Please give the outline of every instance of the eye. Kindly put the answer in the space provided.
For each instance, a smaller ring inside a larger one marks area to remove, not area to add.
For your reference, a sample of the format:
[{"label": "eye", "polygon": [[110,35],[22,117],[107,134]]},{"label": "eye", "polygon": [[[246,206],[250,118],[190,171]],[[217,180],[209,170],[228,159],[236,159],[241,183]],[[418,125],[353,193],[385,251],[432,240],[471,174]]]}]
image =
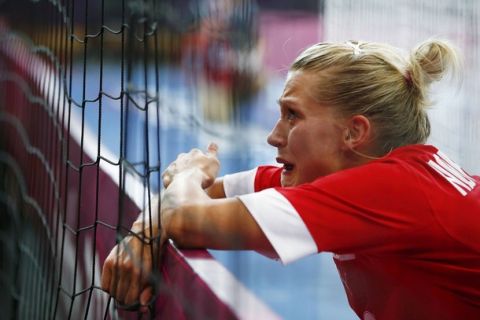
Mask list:
[{"label": "eye", "polygon": [[286,117],[288,121],[293,120],[295,120],[297,117],[298,116],[296,111],[293,110],[289,108],[288,107]]}]

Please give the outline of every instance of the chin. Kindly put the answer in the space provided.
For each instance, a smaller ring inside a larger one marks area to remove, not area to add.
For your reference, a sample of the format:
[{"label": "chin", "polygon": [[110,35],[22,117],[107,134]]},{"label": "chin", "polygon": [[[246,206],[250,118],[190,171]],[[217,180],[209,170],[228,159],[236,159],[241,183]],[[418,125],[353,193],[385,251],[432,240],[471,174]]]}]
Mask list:
[{"label": "chin", "polygon": [[287,180],[286,182],[285,179],[282,178],[281,181],[281,186],[284,187],[292,187],[296,185],[298,184],[294,182],[296,181]]}]

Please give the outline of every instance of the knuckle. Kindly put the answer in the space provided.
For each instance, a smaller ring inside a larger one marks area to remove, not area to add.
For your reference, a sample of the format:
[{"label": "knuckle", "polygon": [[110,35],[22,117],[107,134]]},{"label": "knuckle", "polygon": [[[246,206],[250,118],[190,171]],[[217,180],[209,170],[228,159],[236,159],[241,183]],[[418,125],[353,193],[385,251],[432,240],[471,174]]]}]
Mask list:
[{"label": "knuckle", "polygon": [[129,259],[124,261],[123,261],[120,267],[121,267],[121,271],[124,272],[130,273],[133,270],[134,266],[131,260]]},{"label": "knuckle", "polygon": [[103,270],[110,269],[114,266],[114,258],[113,258],[109,256],[105,261],[103,266]]},{"label": "knuckle", "polygon": [[169,183],[171,179],[171,175],[169,174],[163,174],[162,177],[162,181],[165,183]]},{"label": "knuckle", "polygon": [[178,153],[177,160],[179,160],[183,158],[188,154],[185,153],[180,153],[179,155]]},{"label": "knuckle", "polygon": [[176,163],[173,163],[169,165],[162,173],[162,175],[168,175],[172,173],[175,169],[176,167]]},{"label": "knuckle", "polygon": [[207,154],[208,159],[213,163],[218,164],[220,164],[220,162],[216,156],[214,155],[210,155],[212,154],[208,155]]}]

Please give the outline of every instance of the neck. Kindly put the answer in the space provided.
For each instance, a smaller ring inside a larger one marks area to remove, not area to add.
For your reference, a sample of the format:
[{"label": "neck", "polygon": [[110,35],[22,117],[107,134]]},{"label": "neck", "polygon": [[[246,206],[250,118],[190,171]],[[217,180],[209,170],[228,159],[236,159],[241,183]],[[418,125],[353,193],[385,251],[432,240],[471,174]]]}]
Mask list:
[{"label": "neck", "polygon": [[377,155],[370,151],[358,150],[352,148],[347,151],[347,157],[346,155],[347,160],[347,164],[346,167],[350,168],[359,166],[370,162],[376,160],[381,159],[389,155],[391,151],[384,155]]}]

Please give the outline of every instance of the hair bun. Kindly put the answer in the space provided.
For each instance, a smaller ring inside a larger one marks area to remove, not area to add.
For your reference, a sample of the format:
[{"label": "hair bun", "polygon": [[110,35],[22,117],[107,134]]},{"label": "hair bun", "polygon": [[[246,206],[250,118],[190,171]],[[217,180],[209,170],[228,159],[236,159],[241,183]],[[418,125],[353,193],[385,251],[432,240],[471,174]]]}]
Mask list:
[{"label": "hair bun", "polygon": [[447,71],[451,71],[455,74],[457,73],[460,65],[459,58],[455,48],[451,44],[444,40],[431,39],[420,44],[412,50],[411,57],[412,68],[411,72],[414,83],[421,88],[426,85],[429,85],[431,82],[440,80]]}]

